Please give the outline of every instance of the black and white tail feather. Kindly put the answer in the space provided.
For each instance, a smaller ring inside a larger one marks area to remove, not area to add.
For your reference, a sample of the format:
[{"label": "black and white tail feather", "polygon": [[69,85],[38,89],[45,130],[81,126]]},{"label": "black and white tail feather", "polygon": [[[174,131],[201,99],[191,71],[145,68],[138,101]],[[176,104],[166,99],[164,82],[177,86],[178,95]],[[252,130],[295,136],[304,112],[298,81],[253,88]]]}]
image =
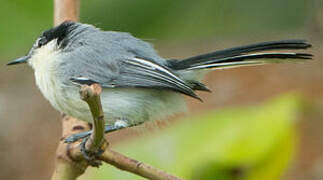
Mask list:
[{"label": "black and white tail feather", "polygon": [[311,47],[311,44],[309,44],[304,40],[283,40],[281,41],[275,41],[259,43],[255,44],[222,50],[197,56],[196,56],[181,60],[173,60],[171,64],[172,69],[179,70],[187,70],[210,69],[230,68],[235,67],[255,65],[273,63],[281,63],[298,60],[304,61],[305,60],[312,59],[312,54],[305,53],[283,52],[264,52],[262,51],[285,50],[289,50],[306,49]]},{"label": "black and white tail feather", "polygon": [[[195,80],[180,79],[180,72],[184,71],[207,70],[213,70],[227,68],[275,63],[296,62],[312,59],[312,54],[304,53],[287,52],[281,50],[297,50],[310,48],[312,45],[303,40],[283,40],[281,41],[275,41],[259,43],[255,44],[222,50],[217,51],[188,58],[181,60],[169,60],[165,66],[157,63],[151,59],[137,56],[133,58],[125,59],[123,63],[124,63],[123,73],[112,83],[100,83],[103,87],[112,88],[116,88],[120,87],[162,89],[170,90],[184,94],[200,100],[199,96],[195,94],[195,90],[204,91],[211,91],[203,84]],[[82,77],[70,79],[75,83],[84,84],[98,83],[97,81]]]}]

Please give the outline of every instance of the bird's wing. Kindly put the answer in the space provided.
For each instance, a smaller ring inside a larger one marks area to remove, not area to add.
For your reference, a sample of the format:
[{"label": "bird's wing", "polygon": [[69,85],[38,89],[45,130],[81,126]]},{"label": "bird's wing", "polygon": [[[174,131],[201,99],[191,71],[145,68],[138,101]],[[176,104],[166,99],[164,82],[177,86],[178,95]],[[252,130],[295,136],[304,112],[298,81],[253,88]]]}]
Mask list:
[{"label": "bird's wing", "polygon": [[118,76],[108,80],[109,81],[97,80],[95,78],[79,77],[73,77],[71,80],[75,83],[82,84],[86,84],[99,83],[102,87],[109,88],[142,88],[161,89],[170,90],[182,93],[195,98],[200,99],[194,92],[187,82],[186,82],[181,79],[165,66],[158,64],[151,60],[137,56],[125,59],[121,63]]}]

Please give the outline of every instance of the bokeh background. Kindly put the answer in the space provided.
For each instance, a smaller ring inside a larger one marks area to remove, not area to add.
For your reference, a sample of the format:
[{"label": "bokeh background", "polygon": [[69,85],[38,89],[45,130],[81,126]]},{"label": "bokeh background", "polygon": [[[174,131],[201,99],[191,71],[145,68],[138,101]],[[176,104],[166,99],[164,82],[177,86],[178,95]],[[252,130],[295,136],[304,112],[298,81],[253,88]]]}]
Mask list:
[{"label": "bokeh background", "polygon": [[[187,179],[288,179],[298,180],[307,179],[323,179],[323,44],[323,0],[198,0],[136,0],[94,0],[81,2],[81,22],[93,24],[105,30],[126,31],[153,44],[162,56],[168,58],[182,58],[220,49],[262,41],[286,39],[306,39],[312,43],[314,47],[309,51],[315,55],[314,60],[303,64],[287,64],[259,66],[217,71],[209,74],[204,81],[214,93],[200,93],[204,103],[187,98],[190,112],[171,117],[166,121],[157,121],[156,125],[147,125],[143,128],[122,130],[108,136],[112,148],[143,161]],[[55,149],[61,134],[60,116],[41,95],[35,84],[32,69],[25,65],[10,67],[4,66],[8,61],[27,53],[33,42],[43,31],[51,27],[53,23],[53,3],[49,0],[0,0],[0,179],[49,179],[53,170]],[[98,170],[90,168],[81,179],[143,179],[105,165]]]}]

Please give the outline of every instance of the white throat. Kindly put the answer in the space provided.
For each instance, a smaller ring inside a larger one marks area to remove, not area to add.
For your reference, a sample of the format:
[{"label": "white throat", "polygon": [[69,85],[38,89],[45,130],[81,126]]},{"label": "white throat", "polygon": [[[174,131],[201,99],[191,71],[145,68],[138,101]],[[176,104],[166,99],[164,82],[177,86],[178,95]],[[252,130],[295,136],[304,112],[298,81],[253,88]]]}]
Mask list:
[{"label": "white throat", "polygon": [[52,105],[53,105],[57,110],[59,105],[56,99],[56,97],[60,95],[56,93],[60,92],[58,88],[60,87],[59,84],[60,83],[56,77],[56,70],[60,60],[58,57],[59,51],[60,51],[57,46],[57,41],[56,39],[49,42],[45,45],[39,48],[34,50],[32,57],[28,60],[29,64],[34,70],[34,72],[36,83],[38,87],[46,99],[49,100]]},{"label": "white throat", "polygon": [[38,70],[42,69],[42,67],[48,66],[51,62],[47,61],[50,60],[52,56],[55,56],[58,52],[59,51],[57,45],[57,39],[55,39],[49,42],[45,45],[39,48],[34,50],[32,57],[28,60],[29,66],[30,64],[35,71]]}]

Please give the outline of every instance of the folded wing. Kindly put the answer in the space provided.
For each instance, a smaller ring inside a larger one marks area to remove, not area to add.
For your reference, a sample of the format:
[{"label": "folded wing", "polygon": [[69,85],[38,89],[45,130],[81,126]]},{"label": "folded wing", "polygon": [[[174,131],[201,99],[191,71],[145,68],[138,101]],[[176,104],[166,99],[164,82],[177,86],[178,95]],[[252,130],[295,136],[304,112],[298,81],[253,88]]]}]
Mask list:
[{"label": "folded wing", "polygon": [[194,98],[201,100],[194,92],[190,84],[181,79],[169,69],[165,66],[158,64],[151,60],[144,58],[136,56],[136,57],[129,58],[122,61],[122,62],[119,74],[116,78],[103,82],[103,81],[92,79],[85,77],[75,77],[71,79],[74,83],[80,84],[99,83],[102,87],[109,88],[140,88],[161,89],[170,90],[185,94]]}]

